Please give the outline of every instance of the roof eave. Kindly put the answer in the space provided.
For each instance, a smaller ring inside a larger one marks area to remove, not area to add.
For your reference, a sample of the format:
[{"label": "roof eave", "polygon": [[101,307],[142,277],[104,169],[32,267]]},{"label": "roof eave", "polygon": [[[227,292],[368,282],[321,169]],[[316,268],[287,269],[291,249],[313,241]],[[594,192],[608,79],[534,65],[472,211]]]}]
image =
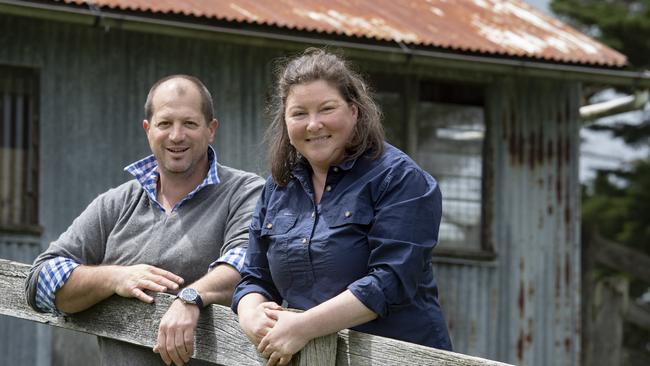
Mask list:
[{"label": "roof eave", "polygon": [[598,66],[589,66],[493,56],[410,48],[400,43],[391,45],[362,42],[353,38],[349,40],[334,40],[325,38],[319,33],[298,31],[291,34],[280,32],[240,29],[188,21],[169,20],[164,17],[150,16],[136,12],[121,12],[106,10],[98,11],[60,3],[52,4],[12,0],[0,0],[0,12],[9,14],[93,25],[97,25],[98,21],[109,28],[200,38],[212,38],[224,35],[242,39],[249,42],[255,38],[258,42],[253,43],[262,46],[296,49],[307,44],[319,44],[339,47],[368,54],[375,53],[381,54],[381,60],[398,63],[415,62],[441,67],[492,73],[556,79],[640,88],[650,88],[650,71],[637,72]]}]

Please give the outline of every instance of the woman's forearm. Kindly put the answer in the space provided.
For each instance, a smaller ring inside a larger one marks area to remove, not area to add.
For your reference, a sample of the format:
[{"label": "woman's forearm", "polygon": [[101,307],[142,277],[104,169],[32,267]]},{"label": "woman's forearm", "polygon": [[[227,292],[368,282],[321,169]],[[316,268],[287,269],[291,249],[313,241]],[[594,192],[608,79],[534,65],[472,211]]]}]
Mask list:
[{"label": "woman's forearm", "polygon": [[309,338],[311,339],[337,332],[343,329],[350,328],[368,322],[377,318],[377,314],[368,308],[354,295],[348,289],[342,293],[331,299],[307,311],[302,314],[304,324]]}]

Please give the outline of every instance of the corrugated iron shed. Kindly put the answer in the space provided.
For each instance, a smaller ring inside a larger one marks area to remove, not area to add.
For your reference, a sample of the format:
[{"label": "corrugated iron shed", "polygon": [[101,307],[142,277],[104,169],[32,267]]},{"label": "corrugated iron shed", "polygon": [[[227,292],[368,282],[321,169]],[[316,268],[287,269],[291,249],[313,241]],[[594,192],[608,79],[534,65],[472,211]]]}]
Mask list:
[{"label": "corrugated iron shed", "polygon": [[186,16],[196,18],[214,19],[227,22],[267,26],[275,28],[355,38],[360,41],[367,40],[398,42],[408,46],[440,49],[454,52],[534,59],[554,62],[604,67],[623,67],[628,63],[625,56],[590,38],[554,18],[539,11],[520,0],[417,0],[405,1],[383,0],[332,0],[327,2],[316,0],[277,0],[269,1],[247,0],[189,0],[185,1],[161,0],[63,0],[69,4],[97,7],[101,10],[115,10]]}]

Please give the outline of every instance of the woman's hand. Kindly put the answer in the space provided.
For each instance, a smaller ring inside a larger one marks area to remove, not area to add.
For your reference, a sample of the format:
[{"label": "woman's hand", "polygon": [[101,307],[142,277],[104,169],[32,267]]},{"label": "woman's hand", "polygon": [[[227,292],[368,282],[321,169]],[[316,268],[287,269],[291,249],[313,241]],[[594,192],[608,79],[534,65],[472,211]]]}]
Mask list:
[{"label": "woman's hand", "polygon": [[251,342],[255,345],[259,345],[263,337],[266,336],[270,329],[274,327],[276,320],[267,316],[265,310],[272,310],[281,311],[282,307],[274,302],[262,302],[254,306],[246,307],[240,307],[238,310],[240,326]]},{"label": "woman's hand", "polygon": [[287,311],[272,309],[266,309],[265,312],[267,317],[276,321],[275,325],[270,330],[263,338],[259,344],[258,350],[268,361],[267,366],[281,365],[285,365],[289,363],[293,355],[301,350],[314,337],[308,334],[309,327],[305,323],[304,313],[298,313]]}]

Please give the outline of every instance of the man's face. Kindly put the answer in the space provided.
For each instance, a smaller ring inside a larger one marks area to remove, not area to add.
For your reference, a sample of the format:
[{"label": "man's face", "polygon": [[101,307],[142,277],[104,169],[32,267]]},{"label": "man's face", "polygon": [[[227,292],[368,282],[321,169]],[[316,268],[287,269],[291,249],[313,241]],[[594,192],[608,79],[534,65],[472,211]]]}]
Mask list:
[{"label": "man's face", "polygon": [[181,176],[188,178],[198,175],[206,175],[208,162],[207,155],[208,145],[213,141],[217,127],[217,120],[212,120],[207,124],[201,108],[201,96],[195,85],[185,79],[173,79],[165,82],[157,88],[152,100],[153,110],[151,121],[143,120],[143,127],[146,132],[150,147],[158,163],[160,174],[164,176]]}]

